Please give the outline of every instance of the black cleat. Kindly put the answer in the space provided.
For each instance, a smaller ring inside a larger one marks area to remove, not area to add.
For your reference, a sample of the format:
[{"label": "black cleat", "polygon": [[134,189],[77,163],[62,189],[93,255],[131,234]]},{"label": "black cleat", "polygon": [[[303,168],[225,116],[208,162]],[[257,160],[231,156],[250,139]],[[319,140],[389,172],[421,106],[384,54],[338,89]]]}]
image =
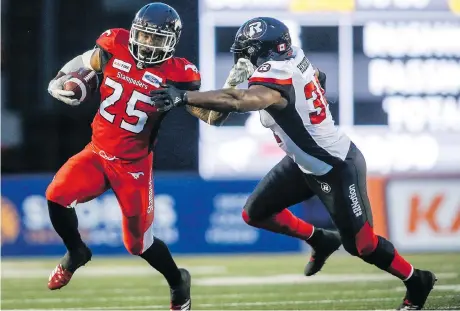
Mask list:
[{"label": "black cleat", "polygon": [[182,284],[176,287],[170,287],[171,301],[170,311],[177,310],[191,310],[191,295],[190,291],[191,287],[191,275],[186,269],[180,268],[179,270],[181,274],[182,278]]},{"label": "black cleat", "polygon": [[437,280],[435,274],[429,271],[426,271],[415,269],[412,276],[406,281],[404,283],[407,289],[406,294],[404,298],[402,303],[397,310],[420,310],[423,308],[426,301]]},{"label": "black cleat", "polygon": [[315,274],[321,270],[329,256],[339,248],[342,244],[340,236],[337,231],[332,231],[323,229],[315,228],[314,234],[307,242],[312,248],[311,256],[309,261],[306,265],[303,273],[307,276],[311,276]]},{"label": "black cleat", "polygon": [[48,289],[53,290],[59,289],[67,285],[70,281],[74,273],[79,267],[84,266],[87,262],[91,260],[92,254],[91,250],[84,244],[81,247],[71,252],[67,251],[67,252],[53,271],[51,272],[48,283]]}]

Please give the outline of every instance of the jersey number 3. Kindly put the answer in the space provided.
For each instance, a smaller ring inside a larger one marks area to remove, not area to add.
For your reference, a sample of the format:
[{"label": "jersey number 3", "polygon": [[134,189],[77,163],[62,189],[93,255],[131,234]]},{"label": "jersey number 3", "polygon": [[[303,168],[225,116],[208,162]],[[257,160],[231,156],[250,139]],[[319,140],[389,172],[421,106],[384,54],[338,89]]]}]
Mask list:
[{"label": "jersey number 3", "polygon": [[[126,113],[128,116],[137,117],[138,121],[134,124],[128,122],[123,119],[119,127],[130,132],[135,133],[140,133],[143,129],[147,121],[148,117],[147,113],[143,111],[136,109],[136,103],[141,102],[151,105],[152,102],[150,97],[137,91],[133,91],[133,92],[126,106]],[[115,116],[106,110],[109,106],[114,105],[121,98],[123,91],[123,85],[107,77],[104,84],[113,89],[113,93],[106,98],[105,100],[101,102],[99,111],[102,117],[111,123],[114,123]]]},{"label": "jersey number 3", "polygon": [[317,81],[312,81],[305,85],[304,90],[305,96],[307,100],[313,99],[314,108],[318,111],[312,112],[309,115],[311,124],[316,125],[314,124],[319,124],[326,119],[326,112],[327,102],[322,94],[322,90],[316,85],[320,85],[318,79],[314,79]]}]

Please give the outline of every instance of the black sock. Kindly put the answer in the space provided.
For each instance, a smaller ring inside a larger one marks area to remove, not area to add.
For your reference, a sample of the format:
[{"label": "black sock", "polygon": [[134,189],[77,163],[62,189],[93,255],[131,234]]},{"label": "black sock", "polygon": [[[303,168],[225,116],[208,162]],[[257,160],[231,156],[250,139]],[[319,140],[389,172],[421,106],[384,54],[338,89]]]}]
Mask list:
[{"label": "black sock", "polygon": [[170,287],[174,287],[180,285],[182,281],[181,274],[166,244],[161,240],[155,237],[154,239],[154,243],[143,253],[139,256],[145,260],[154,268],[162,274],[166,279]]},{"label": "black sock", "polygon": [[374,251],[370,254],[362,257],[362,259],[366,262],[374,265],[382,270],[387,271],[391,264],[395,256],[395,250],[393,245],[391,242],[380,236],[376,236],[378,237],[378,242],[377,246]]},{"label": "black sock", "polygon": [[67,208],[56,203],[48,200],[48,207],[50,219],[53,226],[58,235],[61,237],[67,249],[70,251],[77,249],[83,244],[81,237],[78,230],[78,219],[74,208]]}]

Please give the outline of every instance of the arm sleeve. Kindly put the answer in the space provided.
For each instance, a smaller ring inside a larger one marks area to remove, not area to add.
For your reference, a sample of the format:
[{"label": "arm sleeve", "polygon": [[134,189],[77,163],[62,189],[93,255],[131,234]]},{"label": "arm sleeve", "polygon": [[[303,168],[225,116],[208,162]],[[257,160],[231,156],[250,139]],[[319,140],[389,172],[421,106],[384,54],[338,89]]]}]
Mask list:
[{"label": "arm sleeve", "polygon": [[[67,74],[70,72],[72,72],[77,70],[80,68],[85,67],[85,66],[82,55],[79,55],[77,56],[65,64],[60,70],[60,72],[64,72],[62,73]],[[91,67],[87,67],[90,68],[91,70]]]}]

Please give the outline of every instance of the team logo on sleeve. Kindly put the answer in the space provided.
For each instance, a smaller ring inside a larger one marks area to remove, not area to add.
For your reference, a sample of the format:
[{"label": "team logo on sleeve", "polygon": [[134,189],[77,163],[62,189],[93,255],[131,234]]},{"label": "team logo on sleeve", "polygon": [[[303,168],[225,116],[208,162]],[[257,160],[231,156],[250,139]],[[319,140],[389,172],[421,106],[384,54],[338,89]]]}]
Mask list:
[{"label": "team logo on sleeve", "polygon": [[101,34],[103,35],[110,36],[112,33],[110,29],[106,30],[106,31]]},{"label": "team logo on sleeve", "polygon": [[162,78],[155,75],[149,72],[145,72],[142,78],[142,82],[143,81],[158,88],[159,88],[163,80]]},{"label": "team logo on sleeve", "polygon": [[246,26],[244,30],[245,35],[252,39],[257,39],[263,36],[265,33],[267,29],[267,25],[265,21],[263,20],[257,20],[258,19],[248,23]]},{"label": "team logo on sleeve", "polygon": [[192,64],[186,64],[184,68],[184,69],[186,72],[189,68],[190,69],[196,73],[198,73],[198,70],[196,66]]},{"label": "team logo on sleeve", "polygon": [[269,63],[265,63],[261,65],[257,70],[259,72],[263,72],[261,73],[267,72],[271,69],[271,65]]},{"label": "team logo on sleeve", "polygon": [[130,70],[132,66],[131,64],[121,60],[117,59],[115,59],[112,66],[115,68],[125,72],[130,72]]}]

